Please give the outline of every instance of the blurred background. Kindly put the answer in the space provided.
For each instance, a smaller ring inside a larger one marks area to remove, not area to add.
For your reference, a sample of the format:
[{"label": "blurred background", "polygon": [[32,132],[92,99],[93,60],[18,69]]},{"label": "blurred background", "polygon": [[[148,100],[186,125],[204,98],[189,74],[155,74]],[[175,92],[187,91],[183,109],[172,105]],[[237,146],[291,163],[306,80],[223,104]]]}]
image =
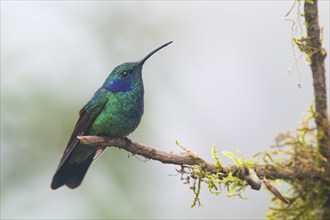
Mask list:
[{"label": "blurred background", "polygon": [[[294,63],[291,41],[291,23],[282,18],[291,7],[294,1],[269,1],[265,2],[235,1],[204,2],[138,1],[1,1],[1,219],[51,219],[166,218],[215,218],[264,219],[272,197],[264,188],[259,191],[248,189],[241,194],[249,199],[228,198],[225,191],[219,196],[211,195],[204,184],[200,197],[204,207],[189,208],[194,196],[188,185],[182,183],[174,165],[165,165],[155,161],[146,161],[140,157],[130,156],[127,152],[113,148],[108,149],[90,168],[82,185],[74,191],[64,187],[52,192],[49,185],[78,117],[78,111],[92,96],[115,66],[128,61],[137,61],[164,42],[175,41],[146,62],[143,72],[145,89],[145,114],[139,127],[129,138],[167,151],[180,152],[174,141],[179,140],[188,148],[211,161],[211,145],[215,144],[219,151],[241,151],[247,160],[257,152],[269,149],[278,133],[290,130],[294,131],[313,99],[311,73],[303,58],[299,62],[299,74],[296,68],[289,75],[288,70]],[[329,52],[329,1],[320,1],[319,5],[320,23],[324,28],[324,47]],[[221,155],[224,165],[233,163]],[[295,19],[297,15],[294,10],[290,17]],[[302,88],[296,86],[301,80]]]}]

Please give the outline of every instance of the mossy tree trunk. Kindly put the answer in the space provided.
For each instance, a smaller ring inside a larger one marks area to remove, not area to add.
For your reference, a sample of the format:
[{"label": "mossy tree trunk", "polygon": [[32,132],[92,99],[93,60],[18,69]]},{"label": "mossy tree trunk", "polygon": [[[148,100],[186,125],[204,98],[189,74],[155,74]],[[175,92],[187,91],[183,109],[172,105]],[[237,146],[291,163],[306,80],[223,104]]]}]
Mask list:
[{"label": "mossy tree trunk", "polygon": [[[320,154],[327,160],[322,163],[329,177],[330,175],[330,128],[327,98],[326,85],[325,63],[326,53],[324,49],[322,48],[321,31],[319,24],[318,7],[318,0],[311,1],[306,0],[304,4],[304,12],[306,24],[307,34],[307,43],[304,52],[309,56],[311,71],[312,69],[314,91],[315,105],[315,112],[317,113],[315,116],[315,122],[317,127],[318,137],[318,145]],[[330,194],[323,196],[328,196],[327,201],[324,208],[325,212],[324,213],[323,219],[330,219]],[[330,185],[330,182],[325,182],[324,184]]]}]

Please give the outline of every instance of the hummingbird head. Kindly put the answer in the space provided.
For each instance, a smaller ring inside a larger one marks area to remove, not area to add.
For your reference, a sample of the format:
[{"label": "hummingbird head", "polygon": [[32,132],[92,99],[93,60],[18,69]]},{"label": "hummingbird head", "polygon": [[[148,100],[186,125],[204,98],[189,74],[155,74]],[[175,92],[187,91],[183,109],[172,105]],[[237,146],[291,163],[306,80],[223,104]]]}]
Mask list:
[{"label": "hummingbird head", "polygon": [[114,68],[114,69],[110,74],[106,80],[103,85],[104,88],[114,93],[119,92],[124,92],[131,91],[134,87],[141,86],[143,89],[142,76],[142,68],[145,61],[158,51],[173,42],[171,41],[157,48],[148,54],[142,59],[140,61],[134,62],[130,62],[124,63]]}]

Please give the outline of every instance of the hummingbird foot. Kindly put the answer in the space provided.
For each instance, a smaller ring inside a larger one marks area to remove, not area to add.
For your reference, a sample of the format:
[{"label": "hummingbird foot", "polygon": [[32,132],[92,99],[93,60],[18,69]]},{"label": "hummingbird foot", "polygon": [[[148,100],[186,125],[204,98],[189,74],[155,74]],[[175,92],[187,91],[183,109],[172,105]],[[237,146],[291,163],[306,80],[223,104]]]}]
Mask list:
[{"label": "hummingbird foot", "polygon": [[131,147],[132,143],[132,142],[129,138],[125,137],[123,137],[123,141],[125,141],[125,142],[124,146],[129,147]]}]

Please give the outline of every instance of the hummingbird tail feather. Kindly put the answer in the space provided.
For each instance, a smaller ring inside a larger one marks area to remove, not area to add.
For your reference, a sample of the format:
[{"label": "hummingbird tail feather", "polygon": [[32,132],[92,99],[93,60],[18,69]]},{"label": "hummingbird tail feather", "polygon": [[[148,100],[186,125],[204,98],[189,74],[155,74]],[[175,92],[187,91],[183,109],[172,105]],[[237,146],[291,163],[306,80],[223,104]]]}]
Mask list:
[{"label": "hummingbird tail feather", "polygon": [[80,163],[70,163],[70,156],[56,172],[54,176],[51,184],[51,188],[55,190],[56,189],[66,184],[69,188],[73,189],[79,186],[81,183],[89,167],[93,160],[93,155],[90,155],[87,159]]}]

